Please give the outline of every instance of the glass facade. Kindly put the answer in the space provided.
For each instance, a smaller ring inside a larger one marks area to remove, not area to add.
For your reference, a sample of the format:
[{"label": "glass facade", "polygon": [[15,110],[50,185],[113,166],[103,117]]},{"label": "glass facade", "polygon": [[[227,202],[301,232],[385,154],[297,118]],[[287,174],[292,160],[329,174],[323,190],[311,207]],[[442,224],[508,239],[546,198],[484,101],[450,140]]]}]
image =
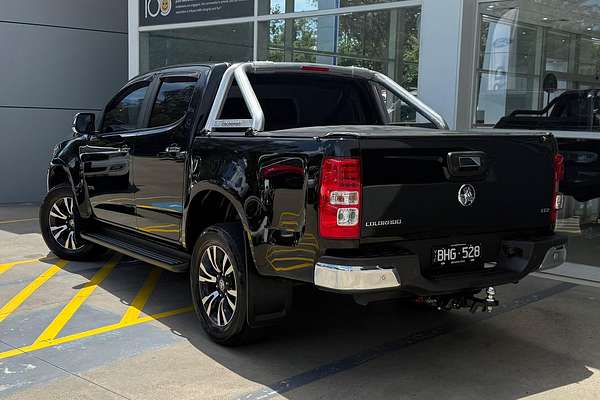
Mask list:
[{"label": "glass facade", "polygon": [[[418,74],[420,6],[403,6],[403,1],[388,3],[370,0],[321,1],[305,0],[258,0],[257,15],[247,18],[247,22],[228,24],[219,19],[197,27],[174,29],[140,29],[140,73],[164,66],[193,62],[266,60],[279,61],[312,62],[337,65],[351,65],[362,66],[385,73],[411,90],[416,90]],[[361,6],[360,11],[348,12],[348,7]],[[310,16],[302,17],[302,12],[311,12]],[[332,14],[332,9],[340,10]]]},{"label": "glass facade", "polygon": [[321,10],[325,10],[364,5],[368,5],[380,3],[385,3],[390,2],[385,0],[258,0],[259,15],[268,14],[276,14],[291,13]]},{"label": "glass facade", "polygon": [[195,62],[242,61],[251,60],[253,55],[253,25],[249,23],[221,25],[181,29],[174,29],[140,32],[140,72],[144,72],[165,66]]},{"label": "glass facade", "polygon": [[566,174],[561,186],[562,196],[557,231],[569,237],[568,267],[584,268],[600,266],[600,135],[600,81],[600,2],[580,0],[510,0],[479,3],[479,51],[475,100],[474,125],[506,129],[534,129],[554,132],[557,137],[560,152],[565,158]]},{"label": "glass facade", "polygon": [[[568,184],[564,186],[558,230],[570,236],[570,262],[600,267],[600,149],[600,142],[581,141],[581,134],[593,135],[600,132],[600,0],[514,0],[463,2],[462,6],[478,11],[476,21],[462,21],[462,25],[475,24],[475,31],[452,32],[456,27],[448,22],[455,6],[442,7],[436,0],[411,1],[359,0],[256,0],[253,15],[226,19],[205,19],[200,22],[175,26],[143,26],[139,28],[139,72],[170,65],[195,62],[264,60],[362,66],[385,73],[412,92],[417,93],[420,60],[425,63],[421,69],[423,83],[419,89],[422,100],[445,112],[451,126],[487,128],[530,129],[561,131],[560,150],[566,159]],[[382,95],[394,121],[412,121],[417,117],[382,90]],[[427,15],[421,35],[421,9]],[[460,56],[454,61],[454,47]]]},{"label": "glass facade", "polygon": [[350,66],[360,66],[385,73],[409,89],[416,90],[417,82],[419,46],[418,22],[420,13],[419,8],[405,8],[338,15],[270,20],[259,24],[259,46],[258,59],[262,60],[318,63]]},{"label": "glass facade", "polygon": [[[556,98],[579,92],[576,108],[592,107],[597,100],[586,101],[587,97],[596,97],[596,92],[592,90],[600,87],[600,4],[594,1],[570,0],[511,0],[507,1],[484,2],[480,4],[479,56],[477,74],[477,90],[475,102],[474,124],[478,126],[496,126],[502,118],[519,117],[524,110],[528,116],[542,115],[559,116],[562,111],[559,106],[546,109]],[[593,121],[597,110],[593,109],[587,119],[572,113],[572,118],[555,118],[552,122],[552,129],[575,131],[600,131],[600,124]],[[544,121],[540,119],[538,127],[543,128]]]}]

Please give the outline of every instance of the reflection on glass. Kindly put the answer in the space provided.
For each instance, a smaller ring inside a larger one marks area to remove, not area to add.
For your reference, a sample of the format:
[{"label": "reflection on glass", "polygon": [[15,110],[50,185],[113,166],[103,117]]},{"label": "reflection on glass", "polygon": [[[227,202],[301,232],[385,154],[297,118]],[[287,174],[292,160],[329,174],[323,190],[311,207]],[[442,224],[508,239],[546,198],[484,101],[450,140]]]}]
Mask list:
[{"label": "reflection on glass", "polygon": [[384,3],[392,1],[405,1],[403,0],[258,0],[259,13],[260,15],[269,14],[279,14],[296,12],[300,12],[332,9],[362,5]]},{"label": "reflection on glass", "polygon": [[[549,103],[570,90],[600,88],[600,9],[588,3],[574,0],[561,1],[551,0],[512,0],[481,4],[481,25],[479,45],[478,86],[474,124],[493,126],[502,118],[516,111],[530,110],[543,110]],[[550,74],[554,84],[549,87],[544,87]]]},{"label": "reflection on glass", "polygon": [[137,128],[138,119],[148,86],[149,83],[145,82],[135,87],[130,91],[120,95],[109,104],[105,113],[102,128],[102,132],[112,132],[133,130]]},{"label": "reflection on glass", "polygon": [[153,106],[150,121],[150,127],[155,127],[167,125],[175,122],[184,116],[194,90],[196,78],[191,77],[189,78],[166,78],[162,83]]},{"label": "reflection on glass", "polygon": [[389,123],[394,124],[417,123],[417,114],[415,109],[404,102],[398,97],[379,84],[374,84],[376,91],[379,95],[382,103],[387,111],[389,118]]},{"label": "reflection on glass", "polygon": [[546,37],[545,66],[546,71],[564,72],[568,72],[569,62],[569,56],[570,50],[569,46],[570,42],[569,35],[555,33],[553,32],[548,32]]},{"label": "reflection on glass", "polygon": [[140,71],[144,72],[158,68],[172,65],[199,62],[245,61],[252,60],[253,52],[253,34],[252,23],[237,24],[183,29],[178,29],[144,32],[140,32]]},{"label": "reflection on glass", "polygon": [[259,24],[259,59],[274,61],[314,62],[327,64],[363,66],[386,74],[411,90],[416,90],[418,77],[419,37],[418,27],[420,12],[420,7],[405,8],[381,11],[267,21]]},{"label": "reflection on glass", "polygon": [[474,124],[514,130],[533,129],[548,131],[569,131],[557,133],[558,148],[565,160],[565,176],[560,186],[562,208],[559,213],[556,231],[569,237],[568,265],[562,268],[576,271],[579,265],[600,267],[600,38],[600,10],[596,1],[564,0],[510,0],[481,4],[477,103]]}]

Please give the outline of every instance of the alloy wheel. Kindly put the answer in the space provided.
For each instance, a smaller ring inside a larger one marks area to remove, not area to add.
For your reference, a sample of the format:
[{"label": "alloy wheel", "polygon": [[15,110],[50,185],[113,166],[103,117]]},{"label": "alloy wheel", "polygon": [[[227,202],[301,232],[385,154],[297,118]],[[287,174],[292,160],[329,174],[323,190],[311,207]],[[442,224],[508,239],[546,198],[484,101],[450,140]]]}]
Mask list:
[{"label": "alloy wheel", "polygon": [[51,234],[56,242],[62,247],[72,251],[80,249],[84,245],[78,237],[76,231],[76,227],[74,209],[74,202],[72,197],[64,197],[56,200],[51,206],[49,216],[49,226]]},{"label": "alloy wheel", "polygon": [[205,249],[200,259],[199,274],[198,276],[200,296],[204,310],[212,322],[218,326],[226,326],[232,319],[236,309],[237,299],[237,279],[231,259],[227,254],[224,249],[216,245],[212,245]]}]

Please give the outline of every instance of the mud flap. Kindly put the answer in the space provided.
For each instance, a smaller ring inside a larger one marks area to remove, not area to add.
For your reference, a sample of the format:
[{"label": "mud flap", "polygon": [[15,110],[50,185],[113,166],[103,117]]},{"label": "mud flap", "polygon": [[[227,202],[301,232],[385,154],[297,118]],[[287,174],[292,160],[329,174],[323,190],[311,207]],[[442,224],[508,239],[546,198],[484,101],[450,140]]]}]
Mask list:
[{"label": "mud flap", "polygon": [[264,277],[258,274],[251,257],[248,245],[248,241],[243,238],[245,231],[241,228],[239,240],[244,240],[246,253],[246,281],[248,298],[247,299],[247,320],[250,327],[255,328],[277,324],[290,314],[292,302],[292,282],[288,280]]}]

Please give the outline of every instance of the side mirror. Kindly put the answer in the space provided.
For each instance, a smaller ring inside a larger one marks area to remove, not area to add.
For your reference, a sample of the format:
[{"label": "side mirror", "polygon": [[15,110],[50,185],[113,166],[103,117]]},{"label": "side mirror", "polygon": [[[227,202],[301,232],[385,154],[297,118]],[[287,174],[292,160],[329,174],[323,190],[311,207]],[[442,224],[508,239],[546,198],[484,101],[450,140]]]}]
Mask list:
[{"label": "side mirror", "polygon": [[95,113],[79,113],[76,114],[73,122],[72,129],[74,136],[80,136],[86,134],[92,134],[95,130]]}]

